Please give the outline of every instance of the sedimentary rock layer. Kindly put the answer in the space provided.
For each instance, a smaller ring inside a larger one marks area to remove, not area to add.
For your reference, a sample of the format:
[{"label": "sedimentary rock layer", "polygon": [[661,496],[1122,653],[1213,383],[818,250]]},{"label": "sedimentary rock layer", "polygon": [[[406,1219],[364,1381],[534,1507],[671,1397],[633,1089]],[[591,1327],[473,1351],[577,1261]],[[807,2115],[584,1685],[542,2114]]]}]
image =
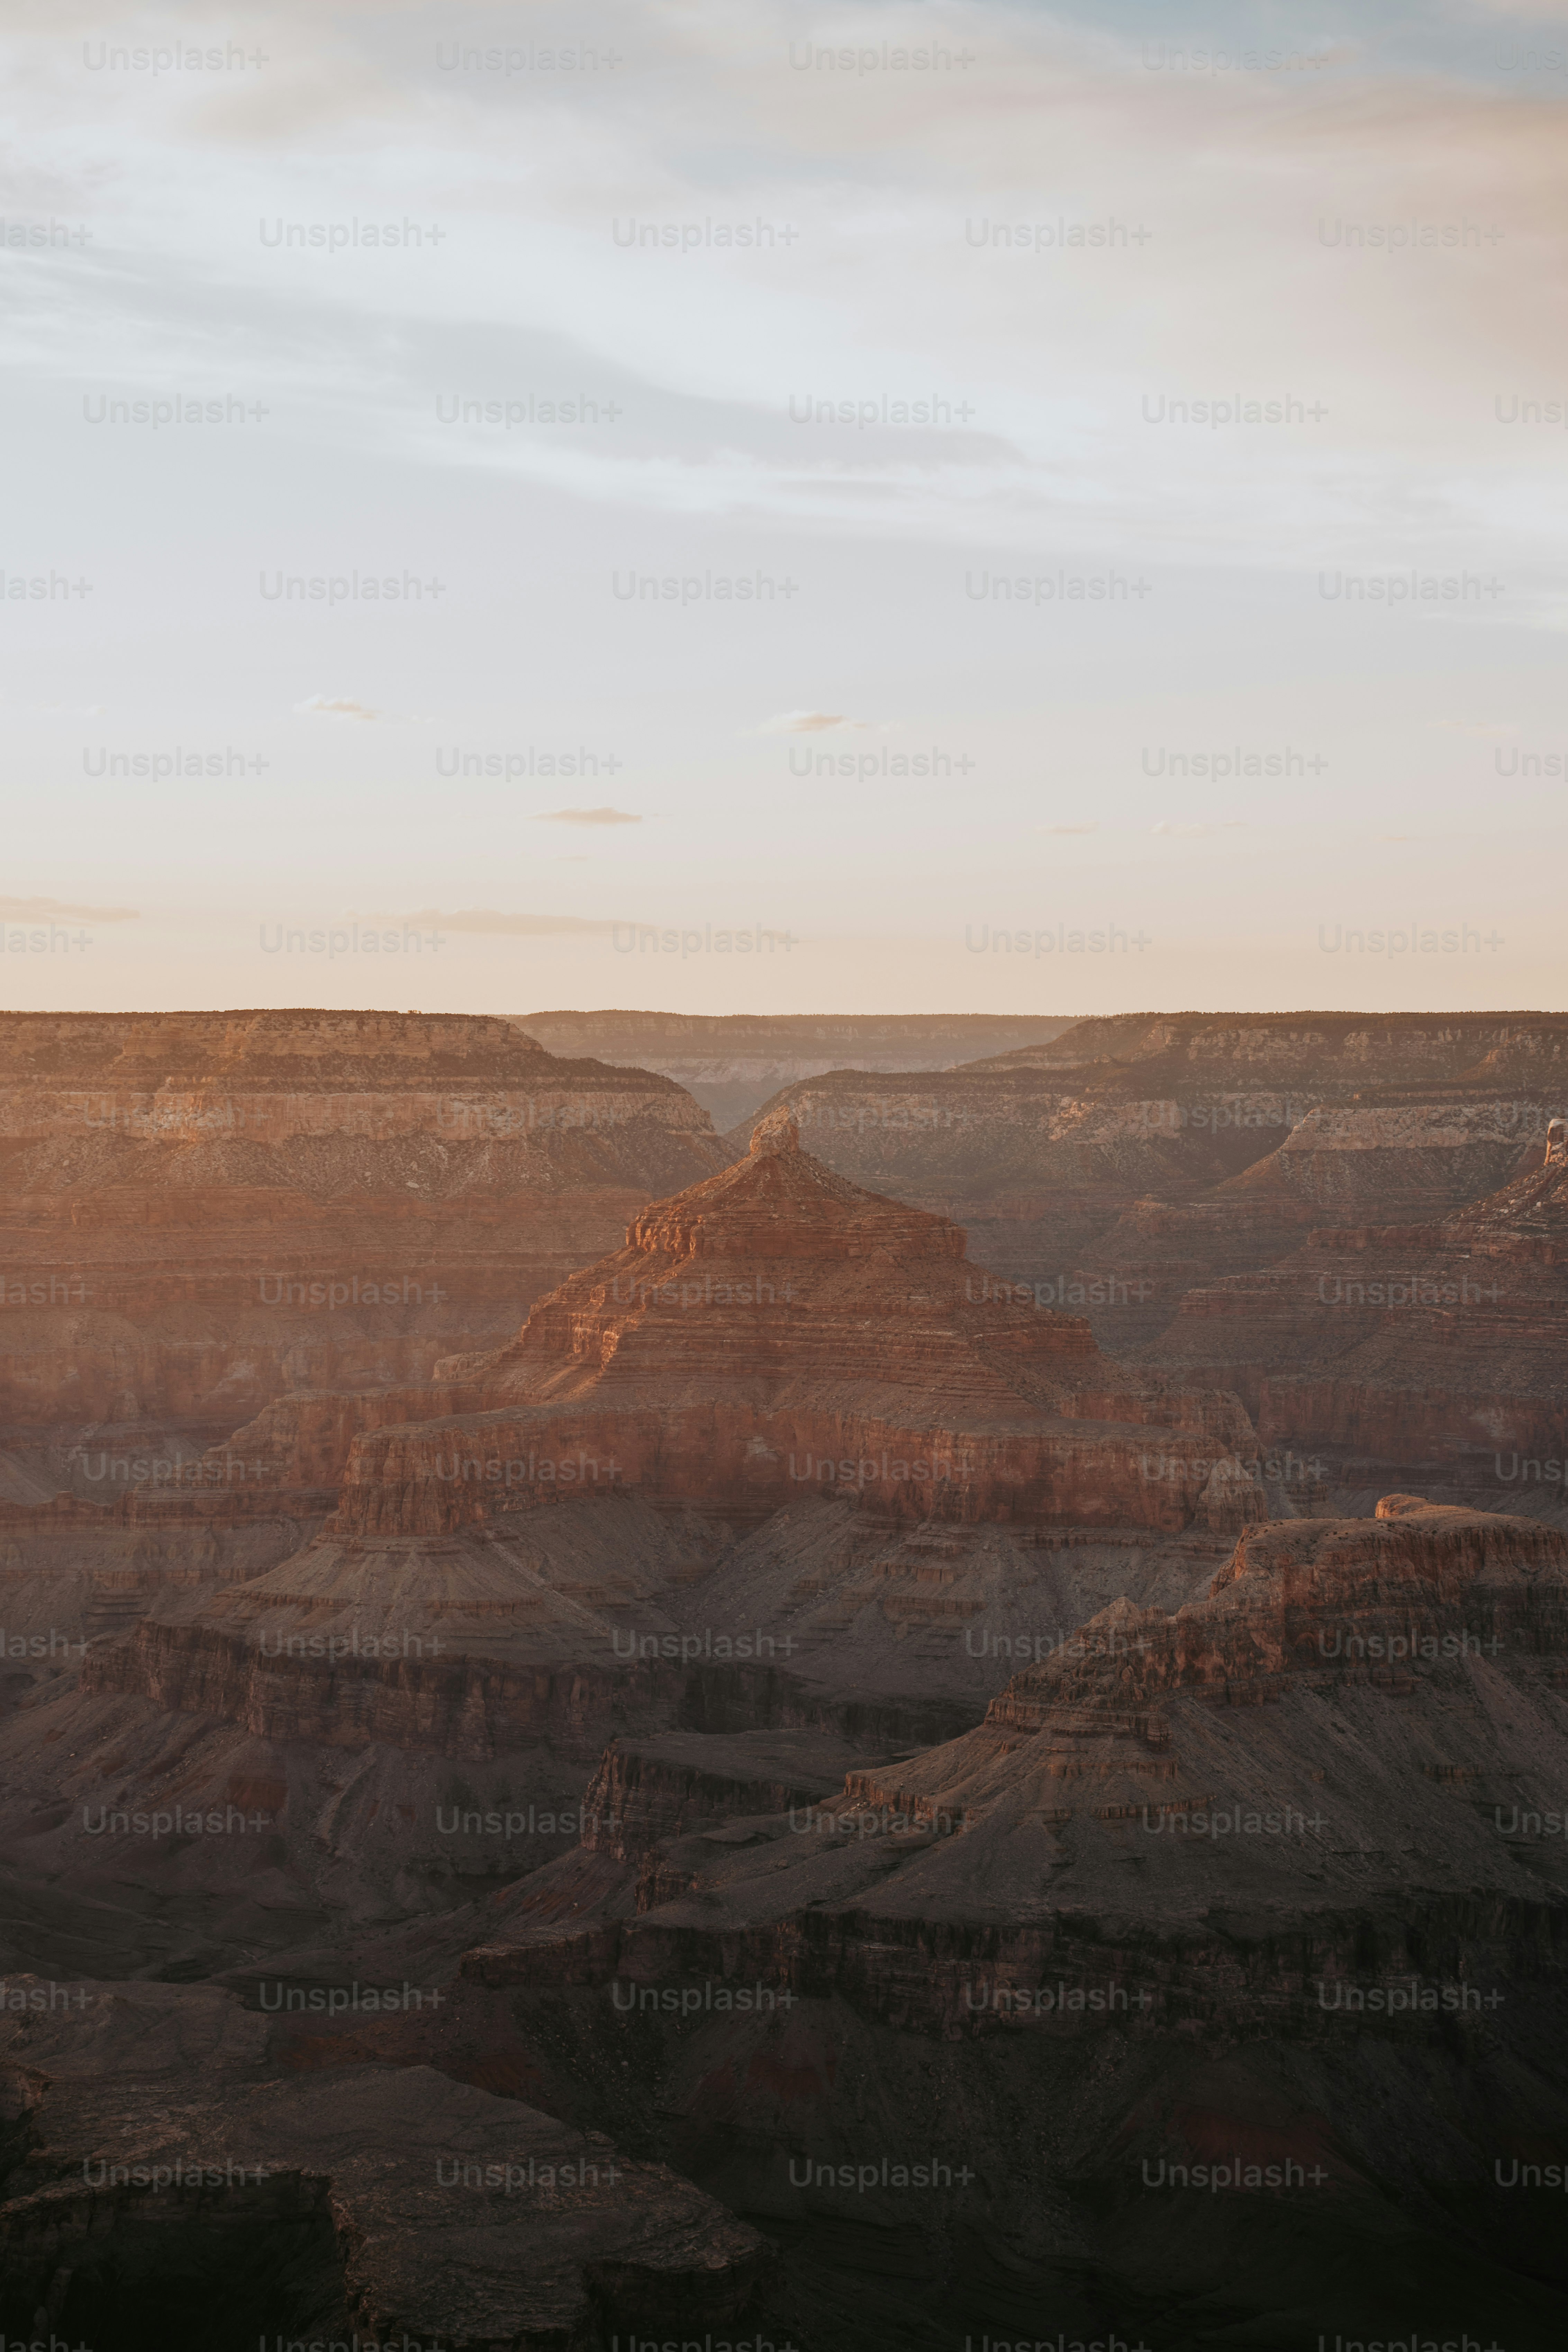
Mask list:
[{"label": "sedimentary rock layer", "polygon": [[[611,1477],[649,1497],[759,1518],[805,1486],[852,1490],[859,1500],[904,1515],[1183,1527],[1201,1506],[1233,1513],[1262,1489],[1237,1468],[1252,1433],[1234,1398],[1156,1377],[1133,1380],[1098,1351],[1087,1322],[1005,1297],[964,1260],[965,1235],[949,1220],[860,1190],[804,1151],[786,1118],[757,1129],[745,1161],[642,1213],[628,1228],[625,1248],[570,1280],[536,1308],[511,1347],[442,1367],[487,1409],[462,1419],[367,1427],[349,1452],[338,1531],[359,1536],[436,1531],[569,1486]],[[1175,1474],[1150,1475],[1148,1431],[1186,1433],[1161,1449]]]},{"label": "sedimentary rock layer", "polygon": [[0,1016],[0,1170],[7,1200],[0,1234],[0,1421],[23,1429],[144,1421],[225,1433],[284,1390],[318,1385],[362,1387],[426,1378],[441,1354],[500,1339],[533,1297],[605,1246],[642,1199],[722,1166],[731,1155],[698,1106],[668,1078],[552,1056],[500,1018],[299,1012],[148,1015]]}]

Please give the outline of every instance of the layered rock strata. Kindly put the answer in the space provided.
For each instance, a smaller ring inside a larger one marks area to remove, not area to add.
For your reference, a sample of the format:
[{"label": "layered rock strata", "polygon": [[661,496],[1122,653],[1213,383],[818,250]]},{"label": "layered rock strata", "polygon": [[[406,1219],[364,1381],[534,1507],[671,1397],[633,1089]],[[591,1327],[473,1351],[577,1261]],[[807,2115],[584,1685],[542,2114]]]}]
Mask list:
[{"label": "layered rock strata", "polygon": [[[627,1229],[626,1247],[565,1284],[535,1309],[512,1347],[442,1367],[489,1409],[463,1419],[366,1428],[350,1448],[336,1531],[359,1538],[445,1529],[608,1478],[659,1502],[689,1504],[753,1523],[801,1491],[843,1493],[900,1517],[1183,1528],[1201,1511],[1261,1516],[1261,1487],[1241,1469],[1252,1432],[1234,1397],[1150,1377],[1133,1378],[1098,1351],[1087,1322],[998,1296],[984,1274],[964,1264],[965,1235],[948,1220],[858,1189],[803,1150],[791,1120],[759,1128],[745,1162],[643,1213]],[[1155,1431],[1167,1471],[1155,1477],[1145,1467]]]},{"label": "layered rock strata", "polygon": [[[1526,1973],[1568,1967],[1568,1863],[1549,1832],[1568,1772],[1568,1541],[1554,1528],[1400,1496],[1384,1498],[1373,1521],[1299,1521],[1249,1528],[1204,1597],[1168,1613],[1118,1600],[1007,1685],[973,1730],[890,1769],[857,1769],[805,1833],[786,1814],[665,1844],[645,1916],[616,1932],[616,1966],[640,1977],[732,1949],[736,1967],[768,1967],[804,1995],[839,1990],[900,2022],[940,2032],[991,2029],[1030,2002],[964,2000],[965,1985],[1141,1979],[1144,2027],[1188,2017],[1310,2023],[1315,1983],[1355,1975],[1368,1951],[1387,1974],[1425,1947],[1462,1977],[1467,1948],[1509,1949]],[[512,1961],[499,1945],[465,1964],[483,1982],[579,1966],[578,1946],[533,1936]]]},{"label": "layered rock strata", "polygon": [[639,1201],[721,1166],[732,1156],[699,1107],[668,1078],[549,1055],[506,1021],[486,1017],[300,1011],[170,1015],[9,1014],[0,1018],[0,1168],[7,1201],[0,1235],[0,1418],[26,1430],[153,1420],[222,1435],[289,1387],[378,1385],[426,1377],[439,1354],[500,1339],[530,1299],[607,1244]]},{"label": "layered rock strata", "polygon": [[1321,1226],[1274,1267],[1194,1287],[1150,1357],[1185,1378],[1225,1381],[1247,1401],[1264,1446],[1321,1452],[1360,1480],[1398,1464],[1426,1482],[1446,1481],[1458,1490],[1487,1490],[1506,1507],[1562,1509],[1568,1470],[1568,1400],[1563,1378],[1562,1337],[1568,1299],[1568,1169],[1557,1162],[1535,1167],[1500,1190],[1432,1224]]},{"label": "layered rock strata", "polygon": [[[513,2025],[600,2048],[613,2008],[622,2050],[659,2049],[660,2147],[783,2230],[915,2229],[931,2256],[908,2340],[934,2348],[963,2309],[1072,2311],[1089,2279],[1099,2296],[1071,2326],[1131,2342],[1297,2344],[1370,2330],[1395,2275],[1407,2336],[1498,2326],[1497,2341],[1544,2347],[1560,2333],[1568,2289],[1542,2189],[1568,2121],[1557,2021],[1568,1970],[1568,1890],[1560,1796],[1568,1777],[1568,1542],[1540,1524],[1386,1496],[1376,1519],[1251,1528],[1204,1596],[1171,1612],[1117,1602],[1004,1692],[974,1731],[918,1757],[852,1772],[837,1798],[667,1838],[596,1890],[586,1876],[513,1900],[505,1932],[467,1956],[463,1980],[480,1997],[511,1993]],[[1017,2303],[971,2251],[986,2227],[1004,2231]],[[948,2165],[895,2173],[888,2151]]]}]

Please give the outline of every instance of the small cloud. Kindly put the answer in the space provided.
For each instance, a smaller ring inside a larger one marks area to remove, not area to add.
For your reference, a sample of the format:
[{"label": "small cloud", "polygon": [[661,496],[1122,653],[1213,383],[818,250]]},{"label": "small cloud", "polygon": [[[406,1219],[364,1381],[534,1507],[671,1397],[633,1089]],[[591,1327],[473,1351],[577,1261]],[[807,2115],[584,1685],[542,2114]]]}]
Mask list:
[{"label": "small cloud", "polygon": [[1152,829],[1154,834],[1185,837],[1195,837],[1212,835],[1221,830],[1242,829],[1245,821],[1233,820],[1221,822],[1194,824],[1163,821],[1156,824]]},{"label": "small cloud", "polygon": [[453,932],[512,937],[540,937],[567,934],[604,934],[615,928],[609,920],[506,912],[482,908],[451,911],[426,908],[400,916],[372,919]]},{"label": "small cloud", "polygon": [[140,919],[140,910],[125,908],[101,907],[62,901],[43,896],[27,898],[0,895],[0,919],[24,921],[59,919],[107,923]]},{"label": "small cloud", "polygon": [[616,825],[641,824],[644,820],[639,814],[622,812],[609,806],[592,809],[564,809],[554,812],[536,813],[533,821],[559,823],[584,825]]},{"label": "small cloud", "polygon": [[763,734],[805,733],[850,729],[869,729],[871,722],[856,720],[844,714],[830,714],[810,711],[794,711],[778,715],[763,722],[758,731]]},{"label": "small cloud", "polygon": [[1097,821],[1087,824],[1069,825],[1041,825],[1035,828],[1039,833],[1054,835],[1090,835],[1098,830]]},{"label": "small cloud", "polygon": [[332,719],[369,721],[377,719],[381,713],[351,698],[332,698],[318,695],[292,707],[297,714],[321,716]]},{"label": "small cloud", "polygon": [[1483,721],[1451,719],[1444,719],[1436,722],[1445,730],[1479,736],[1500,736],[1516,734],[1519,730],[1518,722],[1496,721]]}]

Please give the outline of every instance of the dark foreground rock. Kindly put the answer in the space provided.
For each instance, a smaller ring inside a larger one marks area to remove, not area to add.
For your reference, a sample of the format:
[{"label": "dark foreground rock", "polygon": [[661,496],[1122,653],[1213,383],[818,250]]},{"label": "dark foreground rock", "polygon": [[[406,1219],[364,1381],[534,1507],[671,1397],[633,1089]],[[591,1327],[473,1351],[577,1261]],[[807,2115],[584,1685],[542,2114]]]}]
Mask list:
[{"label": "dark foreground rock", "polygon": [[179,2326],[205,2307],[211,2346],[251,2346],[265,2332],[416,2340],[455,2351],[569,2352],[614,2334],[724,2331],[752,2296],[768,2253],[760,2236],[661,2165],[627,2161],[609,2140],[423,2066],[361,2066],[289,2080],[268,2075],[270,2023],[212,1988],[79,1986],[80,2007],[7,2013],[5,2202],[0,2206],[0,2310],[9,2331],[47,2325],[113,2352],[178,2339]]}]

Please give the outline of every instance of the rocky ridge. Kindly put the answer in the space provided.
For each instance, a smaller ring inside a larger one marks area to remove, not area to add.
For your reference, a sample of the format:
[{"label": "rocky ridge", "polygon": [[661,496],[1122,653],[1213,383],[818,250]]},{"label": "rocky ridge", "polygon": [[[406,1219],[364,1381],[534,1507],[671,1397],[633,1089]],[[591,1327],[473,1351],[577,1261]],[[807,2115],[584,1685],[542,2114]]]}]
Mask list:
[{"label": "rocky ridge", "polygon": [[49,2007],[50,1986],[25,1978],[6,1989],[29,2005],[0,2014],[0,2068],[14,2124],[0,2163],[0,2325],[29,2326],[42,2310],[49,2326],[116,2347],[203,2318],[205,2343],[240,2352],[262,2327],[283,2336],[360,2332],[374,2341],[439,2342],[458,2352],[498,2344],[536,2351],[597,2341],[600,2328],[726,2326],[749,2303],[768,2262],[763,2240],[663,2165],[627,2160],[608,2139],[426,2066],[336,2068],[326,2076],[289,2073],[280,2021],[243,2011],[234,1995],[213,1989],[78,1983],[64,2011]]}]

